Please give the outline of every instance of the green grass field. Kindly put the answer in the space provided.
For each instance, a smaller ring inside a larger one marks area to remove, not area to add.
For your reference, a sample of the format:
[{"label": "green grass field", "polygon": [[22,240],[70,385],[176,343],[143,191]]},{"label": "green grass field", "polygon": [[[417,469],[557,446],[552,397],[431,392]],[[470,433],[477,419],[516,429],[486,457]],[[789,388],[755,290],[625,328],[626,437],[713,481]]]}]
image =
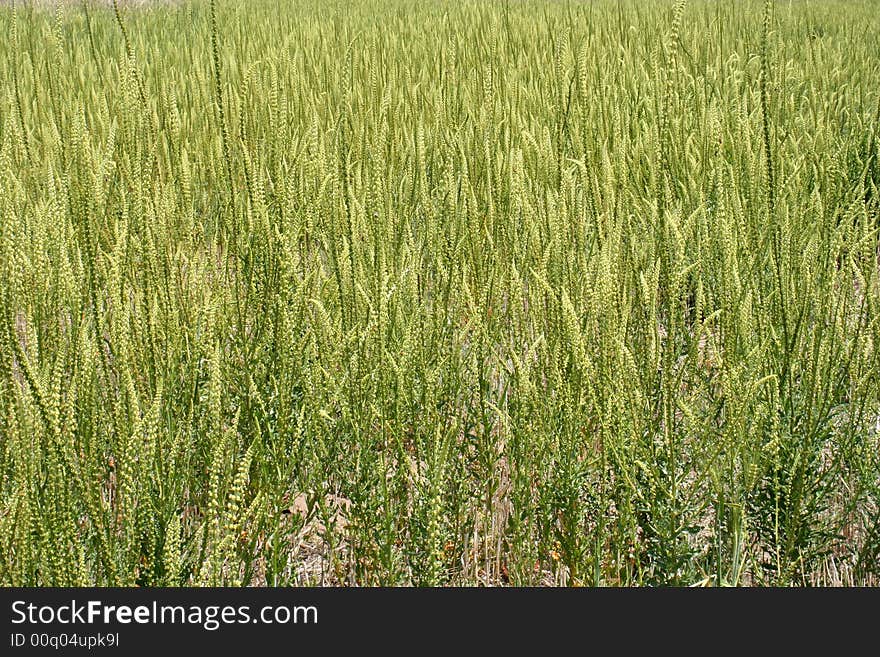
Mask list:
[{"label": "green grass field", "polygon": [[876,2],[479,1],[217,2],[5,4],[0,15],[0,166],[0,585],[821,585],[876,584],[880,575],[880,5]]}]

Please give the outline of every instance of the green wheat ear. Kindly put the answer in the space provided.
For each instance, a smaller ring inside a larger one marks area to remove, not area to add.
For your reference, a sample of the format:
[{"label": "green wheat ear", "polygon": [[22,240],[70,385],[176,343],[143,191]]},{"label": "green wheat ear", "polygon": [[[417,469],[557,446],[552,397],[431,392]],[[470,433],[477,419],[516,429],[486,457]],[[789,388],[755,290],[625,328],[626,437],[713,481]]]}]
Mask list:
[{"label": "green wheat ear", "polygon": [[163,548],[163,561],[165,572],[165,584],[168,586],[178,586],[182,585],[181,577],[183,568],[182,557],[182,544],[180,515],[175,512],[165,529],[165,540]]},{"label": "green wheat ear", "polygon": [[775,174],[771,138],[768,82],[770,74],[769,51],[769,37],[773,8],[773,0],[765,0],[762,23],[761,58],[760,93],[763,143],[766,166],[766,192],[770,216],[775,217]]}]

